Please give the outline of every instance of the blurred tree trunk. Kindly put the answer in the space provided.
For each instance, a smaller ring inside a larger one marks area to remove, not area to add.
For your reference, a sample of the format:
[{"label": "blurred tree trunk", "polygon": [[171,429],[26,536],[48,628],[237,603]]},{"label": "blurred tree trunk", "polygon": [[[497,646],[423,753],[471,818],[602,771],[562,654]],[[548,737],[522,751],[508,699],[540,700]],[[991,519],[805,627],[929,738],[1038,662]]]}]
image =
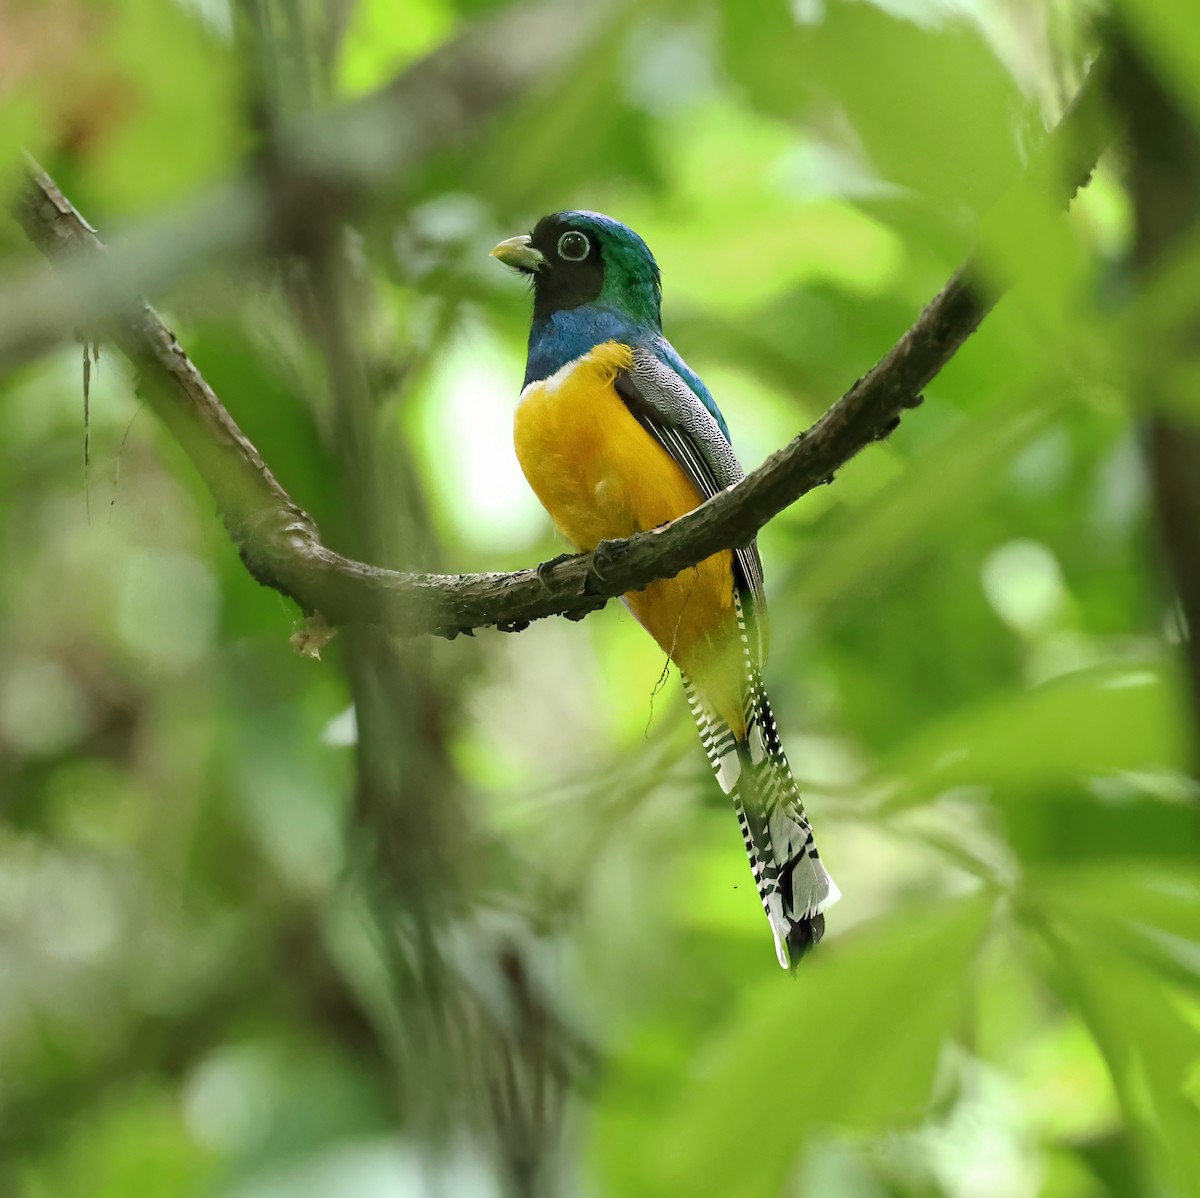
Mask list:
[{"label": "blurred tree trunk", "polygon": [[1129,181],[1135,212],[1134,264],[1139,282],[1139,303],[1135,327],[1133,375],[1139,401],[1150,411],[1145,450],[1151,478],[1156,521],[1167,568],[1183,617],[1183,646],[1193,706],[1193,771],[1200,775],[1200,398],[1195,387],[1200,377],[1200,294],[1175,282],[1177,261],[1196,254],[1195,235],[1200,226],[1200,135],[1172,92],[1164,85],[1131,36],[1120,31],[1115,35],[1116,64],[1112,75],[1114,104],[1128,121]]},{"label": "blurred tree trunk", "polygon": [[[497,1185],[518,1198],[551,1192],[547,1166],[573,1070],[567,1026],[555,1015],[549,996],[536,994],[520,934],[495,934],[478,906],[489,859],[451,755],[448,736],[458,681],[435,668],[435,647],[429,638],[398,639],[367,623],[343,630],[338,647],[354,703],[356,776],[349,849],[354,884],[371,919],[389,989],[391,1020],[381,1034],[380,1050],[391,1055],[401,1126],[431,1166],[432,1177],[461,1150],[492,1150]],[[342,553],[402,572],[437,568],[437,545],[399,413],[411,362],[369,358],[363,334],[375,315],[371,279],[356,257],[342,212],[329,208],[307,212],[283,250],[282,273],[299,322],[318,349],[326,370],[312,387],[330,416],[328,446],[336,480],[338,518],[331,536]],[[247,7],[247,55],[256,72],[253,106],[262,132],[264,165],[285,209],[292,181],[285,157],[276,153],[276,132],[289,108],[306,109],[332,89],[331,79],[314,77],[314,64],[327,74],[333,58],[292,0],[252,0]],[[480,998],[484,993],[499,994],[500,1014]],[[380,375],[390,380],[386,392],[373,382]]]}]

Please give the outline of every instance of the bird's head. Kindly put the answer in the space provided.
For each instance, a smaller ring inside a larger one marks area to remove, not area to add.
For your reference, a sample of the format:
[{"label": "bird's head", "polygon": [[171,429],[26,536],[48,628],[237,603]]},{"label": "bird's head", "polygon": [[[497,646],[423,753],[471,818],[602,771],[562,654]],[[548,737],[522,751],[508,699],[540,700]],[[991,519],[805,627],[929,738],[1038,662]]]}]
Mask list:
[{"label": "bird's head", "polygon": [[661,282],[658,266],[642,238],[624,224],[598,213],[583,211],[561,211],[543,217],[530,234],[508,238],[490,252],[503,263],[532,277],[535,322],[564,310],[590,305],[606,306],[656,330],[660,329]]}]

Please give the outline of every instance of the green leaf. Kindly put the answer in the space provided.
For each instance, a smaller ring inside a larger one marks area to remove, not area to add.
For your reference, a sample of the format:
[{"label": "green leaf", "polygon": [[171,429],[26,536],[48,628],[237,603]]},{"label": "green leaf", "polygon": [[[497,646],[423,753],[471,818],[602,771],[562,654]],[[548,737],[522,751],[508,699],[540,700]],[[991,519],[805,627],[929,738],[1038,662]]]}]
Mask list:
[{"label": "green leaf", "polygon": [[1138,769],[1186,768],[1186,733],[1181,719],[1182,699],[1175,679],[1157,663],[1121,663],[1074,674],[1028,691],[1006,696],[952,715],[923,732],[880,769],[900,780],[897,791],[889,798],[889,808],[924,802],[955,786],[999,784],[1019,788]]},{"label": "green leaf", "polygon": [[749,5],[737,0],[723,0],[723,48],[727,67],[756,105],[790,120],[802,113],[811,123],[837,129],[824,110],[829,100],[841,108],[853,127],[853,139],[885,180],[979,211],[992,202],[1019,171],[1016,131],[1031,111],[1013,80],[975,27],[956,21],[921,24],[898,19],[867,3],[839,3],[826,6],[819,20],[802,24],[795,6],[779,2]]},{"label": "green leaf", "polygon": [[1200,872],[1190,860],[1107,860],[1102,862],[1066,863],[1026,871],[1025,901],[1054,918],[1067,917],[1073,926],[1097,942],[1121,944],[1124,951],[1170,977],[1200,987]]},{"label": "green leaf", "polygon": [[1200,992],[1164,986],[1158,977],[1141,967],[1137,959],[1118,950],[1089,919],[1075,920],[1072,907],[1058,907],[1047,913],[1055,928],[1050,939],[1062,980],[1062,988],[1086,1020],[1106,1060],[1127,1119],[1138,1140],[1146,1172],[1171,1186],[1166,1192],[1178,1195],[1200,1195],[1200,1109],[1192,1086],[1200,1060]]},{"label": "green leaf", "polygon": [[[800,966],[794,983],[781,976],[747,994],[744,1004],[691,1067],[658,1119],[625,1127],[625,1153],[605,1155],[614,1193],[653,1195],[676,1194],[760,1197],[777,1192],[810,1137],[831,1126],[878,1133],[919,1119],[928,1103],[940,1052],[950,1038],[964,1001],[963,968],[984,932],[990,904],[974,899],[932,907],[910,907],[902,917],[879,921],[856,936],[829,946]],[[886,994],[885,1018],[878,1003]]]}]

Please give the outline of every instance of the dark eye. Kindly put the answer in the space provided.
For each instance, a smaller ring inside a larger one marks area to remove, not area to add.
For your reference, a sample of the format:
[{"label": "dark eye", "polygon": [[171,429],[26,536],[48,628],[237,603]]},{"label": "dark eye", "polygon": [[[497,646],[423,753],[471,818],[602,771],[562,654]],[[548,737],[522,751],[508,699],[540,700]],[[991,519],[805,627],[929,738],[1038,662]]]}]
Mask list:
[{"label": "dark eye", "polygon": [[590,250],[590,243],[587,237],[578,231],[569,230],[561,235],[557,248],[560,258],[568,261],[577,262],[586,258]]}]

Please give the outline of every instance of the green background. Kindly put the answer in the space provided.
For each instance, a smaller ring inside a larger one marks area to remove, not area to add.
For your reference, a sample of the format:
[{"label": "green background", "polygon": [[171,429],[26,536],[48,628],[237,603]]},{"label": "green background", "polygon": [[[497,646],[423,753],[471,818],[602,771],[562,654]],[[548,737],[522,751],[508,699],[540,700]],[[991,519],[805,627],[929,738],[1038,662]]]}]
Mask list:
[{"label": "green background", "polygon": [[[778,968],[728,803],[716,788],[662,655],[616,602],[579,624],[547,619],[522,632],[399,646],[338,636],[314,662],[289,647],[298,611],[248,576],[187,460],[137,398],[130,369],[103,337],[92,379],[86,472],[79,344],[70,343],[0,379],[0,1194],[54,1197],[502,1194],[515,1156],[534,1158],[545,1194],[1130,1198],[1200,1194],[1200,900],[1193,720],[1177,650],[1181,626],[1155,541],[1131,353],[1131,206],[1114,153],[1066,217],[1033,206],[990,237],[988,265],[1018,283],[897,430],[762,530],[773,638],[767,685],[827,863],[843,892],[821,947],[791,981]],[[719,399],[747,469],[802,430],[889,348],[968,252],[980,225],[1083,78],[1098,10],[1062,0],[719,1],[611,7],[579,58],[562,65],[553,44],[529,94],[475,120],[472,136],[405,170],[334,236],[340,291],[285,252],[206,261],[154,303],[279,479],[337,547],[387,564],[463,571],[520,569],[563,551],[520,474],[510,441],[530,306],[521,284],[486,253],[559,207],[597,208],[642,232],[662,265],[665,332]],[[106,239],[205,193],[264,147],[272,127],[368,93],[501,10],[485,0],[11,1],[0,12],[0,140],[7,186],[20,186],[19,146],[35,152]],[[1128,16],[1186,112],[1200,113],[1200,25],[1189,0],[1139,0]],[[528,1145],[495,1112],[498,1057],[555,1077]],[[386,748],[385,783],[364,790],[354,714],[366,659],[386,695],[357,726]],[[529,973],[546,1042],[531,1050],[504,980],[502,946]],[[367,404],[354,407],[322,329],[341,327]],[[11,278],[37,264],[16,223],[3,218],[0,245]]]}]

